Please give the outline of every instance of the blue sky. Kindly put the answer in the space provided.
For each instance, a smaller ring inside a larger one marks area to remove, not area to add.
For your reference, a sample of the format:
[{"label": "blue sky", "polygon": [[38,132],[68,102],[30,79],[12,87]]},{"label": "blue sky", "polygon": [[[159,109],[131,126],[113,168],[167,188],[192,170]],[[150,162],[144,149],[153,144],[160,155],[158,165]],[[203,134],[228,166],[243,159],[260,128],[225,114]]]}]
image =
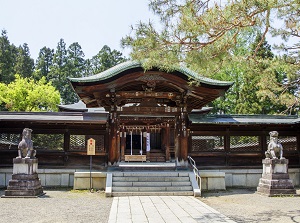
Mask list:
[{"label": "blue sky", "polygon": [[29,45],[32,58],[36,59],[40,49],[45,46],[55,49],[61,37],[64,39],[67,46],[74,42],[78,42],[81,46],[85,54],[85,58],[90,58],[98,53],[98,52],[104,45],[108,45],[112,49],[120,50],[124,55],[128,55],[129,50],[123,50],[120,46],[120,39],[130,33],[130,26],[136,24],[140,21],[154,20],[154,16],[150,11],[148,5],[148,0],[51,0],[0,0],[1,13],[0,14],[0,29],[7,31],[10,42],[18,46],[24,43]]},{"label": "blue sky", "polygon": [[[120,39],[130,33],[130,25],[134,26],[140,21],[146,22],[150,20],[158,23],[158,18],[153,15],[150,11],[148,5],[149,0],[0,0],[0,29],[7,31],[10,42],[18,46],[24,43],[29,45],[32,58],[36,59],[40,49],[45,46],[55,49],[61,37],[63,38],[68,47],[72,42],[78,42],[81,46],[85,54],[85,58],[90,58],[98,53],[98,52],[104,45],[108,45],[112,49],[120,50],[126,56],[130,53],[128,49],[123,50],[120,46]],[[278,39],[273,39],[267,38],[270,44],[281,41]],[[291,38],[291,43],[294,42]]]}]

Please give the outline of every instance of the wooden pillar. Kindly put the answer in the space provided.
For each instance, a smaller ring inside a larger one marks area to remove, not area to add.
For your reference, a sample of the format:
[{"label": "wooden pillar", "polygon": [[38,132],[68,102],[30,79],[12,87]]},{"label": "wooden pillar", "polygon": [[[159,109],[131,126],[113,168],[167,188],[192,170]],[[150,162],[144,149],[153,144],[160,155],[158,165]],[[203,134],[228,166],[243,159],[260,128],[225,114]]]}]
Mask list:
[{"label": "wooden pillar", "polygon": [[228,127],[226,130],[226,133],[224,137],[224,144],[225,156],[225,160],[226,166],[229,166],[230,164],[229,156],[228,156],[230,153],[230,133]]},{"label": "wooden pillar", "polygon": [[121,161],[125,161],[125,153],[126,137],[126,132],[124,128],[124,126],[121,130],[120,134],[121,140],[120,138],[121,142]]},{"label": "wooden pillar", "polygon": [[64,134],[64,150],[65,152],[69,151],[70,147],[70,133],[67,129],[66,132]]},{"label": "wooden pillar", "polygon": [[168,123],[167,122],[166,130],[164,135],[165,135],[164,137],[165,139],[166,159],[167,162],[170,161],[170,127]]},{"label": "wooden pillar", "polygon": [[64,160],[63,158],[64,162],[64,165],[67,165],[67,159],[68,161],[67,156],[67,152],[69,151],[70,147],[70,133],[67,129],[64,134]]},{"label": "wooden pillar", "polygon": [[181,159],[185,161],[187,160],[188,148],[188,131],[187,129],[182,131],[181,142]]},{"label": "wooden pillar", "polygon": [[262,131],[260,134],[260,138],[261,150],[262,148],[261,153],[261,158],[264,159],[265,157],[265,152],[267,149],[267,140],[266,131]]},{"label": "wooden pillar", "polygon": [[181,125],[179,120],[179,116],[176,116],[175,119],[174,137],[174,152],[175,160],[180,160],[180,131]]},{"label": "wooden pillar", "polygon": [[162,148],[166,153],[166,127],[164,127],[166,126],[162,127],[160,132],[161,134],[161,142]]},{"label": "wooden pillar", "polygon": [[114,112],[113,111],[110,115],[109,126],[109,147],[108,160],[112,165],[116,162],[118,162],[118,149],[117,136],[117,132],[118,128],[117,121],[116,113]]},{"label": "wooden pillar", "polygon": [[121,157],[120,156],[120,149],[121,139],[120,141],[121,135],[121,133],[118,128],[117,133],[117,138],[116,136],[117,140],[116,138],[117,142],[117,150],[116,159],[119,163]]},{"label": "wooden pillar", "polygon": [[187,160],[188,150],[188,135],[189,133],[187,123],[188,118],[187,113],[185,107],[183,111],[181,114],[181,127],[180,132],[181,130],[180,145],[180,150],[181,156],[180,154],[181,160],[185,161]]}]

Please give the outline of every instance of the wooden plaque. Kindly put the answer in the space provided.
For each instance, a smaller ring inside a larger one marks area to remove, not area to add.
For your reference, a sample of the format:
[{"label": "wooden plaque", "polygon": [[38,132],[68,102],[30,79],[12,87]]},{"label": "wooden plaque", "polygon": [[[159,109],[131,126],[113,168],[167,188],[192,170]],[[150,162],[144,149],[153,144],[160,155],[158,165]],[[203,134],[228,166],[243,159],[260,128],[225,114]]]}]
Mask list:
[{"label": "wooden plaque", "polygon": [[95,140],[92,138],[91,138],[87,140],[87,155],[95,155]]}]

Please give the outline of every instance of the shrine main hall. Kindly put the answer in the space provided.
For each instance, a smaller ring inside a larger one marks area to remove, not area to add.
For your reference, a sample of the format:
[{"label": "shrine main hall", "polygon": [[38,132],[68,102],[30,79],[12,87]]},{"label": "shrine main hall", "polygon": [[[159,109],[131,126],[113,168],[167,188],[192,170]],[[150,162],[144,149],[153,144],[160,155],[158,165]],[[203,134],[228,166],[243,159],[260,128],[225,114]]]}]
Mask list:
[{"label": "shrine main hall", "polygon": [[219,97],[223,96],[233,83],[206,78],[182,66],[176,68],[172,71],[166,72],[155,68],[145,71],[139,61],[127,61],[98,74],[80,78],[69,78],[70,83],[80,99],[80,103],[73,105],[59,105],[60,112],[1,112],[0,121],[0,141],[1,167],[11,167],[11,160],[16,156],[18,144],[23,128],[31,128],[33,140],[40,166],[47,168],[85,168],[89,166],[89,158],[86,154],[86,143],[89,138],[95,139],[96,147],[96,153],[93,159],[93,167],[98,168],[113,165],[117,165],[121,162],[137,160],[151,162],[174,162],[185,165],[189,156],[195,160],[199,168],[260,168],[269,139],[269,132],[275,130],[279,132],[279,139],[284,148],[285,157],[290,160],[290,166],[299,168],[300,134],[299,130],[300,120],[298,116],[242,115],[221,115],[209,114],[211,108],[205,107]]}]

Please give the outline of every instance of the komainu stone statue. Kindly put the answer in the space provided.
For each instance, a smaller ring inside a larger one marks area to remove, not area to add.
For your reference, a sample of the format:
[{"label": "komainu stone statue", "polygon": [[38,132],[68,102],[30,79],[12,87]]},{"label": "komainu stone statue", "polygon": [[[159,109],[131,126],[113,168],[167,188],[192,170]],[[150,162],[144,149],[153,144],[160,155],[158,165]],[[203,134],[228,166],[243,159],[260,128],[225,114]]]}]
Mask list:
[{"label": "komainu stone statue", "polygon": [[288,166],[289,160],[283,157],[283,149],[282,145],[278,141],[278,131],[272,131],[268,134],[270,134],[270,143],[268,144],[268,148],[266,152],[265,151],[266,158],[262,160],[263,167],[262,176],[259,181],[258,187],[257,188],[257,192],[264,195],[271,196],[293,195],[297,194],[292,181],[289,177]]},{"label": "komainu stone statue", "polygon": [[268,148],[266,152],[265,151],[266,158],[273,159],[284,159],[283,154],[283,148],[281,144],[279,143],[278,142],[278,132],[276,131],[272,131],[268,134],[270,134],[270,143],[268,144]]},{"label": "komainu stone statue", "polygon": [[31,138],[31,134],[32,130],[28,128],[25,128],[22,133],[22,139],[18,146],[18,157],[16,158],[27,158],[34,159],[36,154],[36,150],[33,149],[33,144]]}]

